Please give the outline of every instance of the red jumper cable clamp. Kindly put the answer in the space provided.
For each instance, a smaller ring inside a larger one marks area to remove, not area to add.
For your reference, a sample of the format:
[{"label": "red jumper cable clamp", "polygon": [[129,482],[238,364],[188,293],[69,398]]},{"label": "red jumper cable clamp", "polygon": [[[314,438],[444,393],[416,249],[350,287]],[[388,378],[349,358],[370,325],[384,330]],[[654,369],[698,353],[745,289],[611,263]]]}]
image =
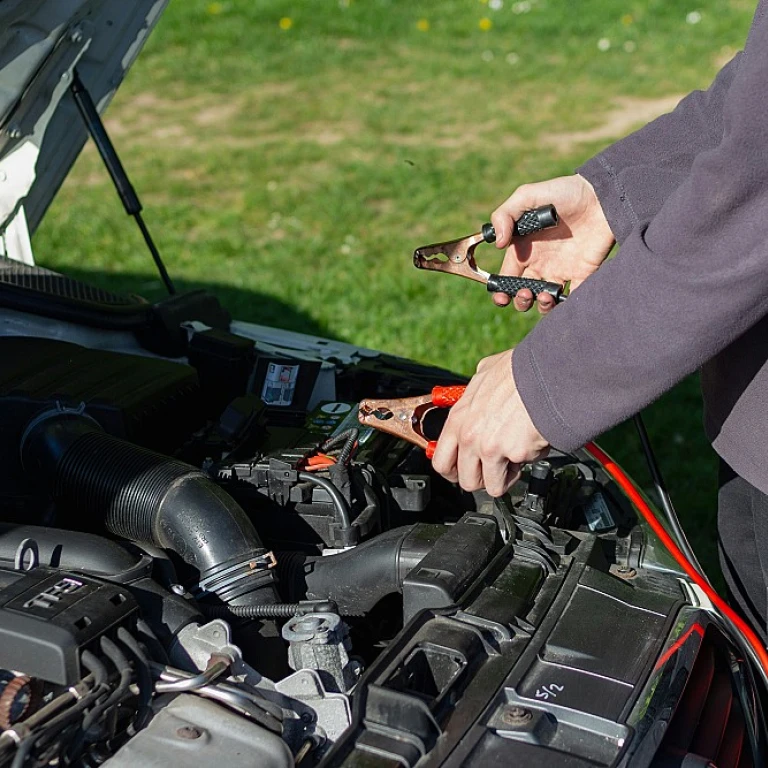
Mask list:
[{"label": "red jumper cable clamp", "polygon": [[437,444],[436,440],[430,440],[423,432],[423,422],[428,413],[436,408],[448,408],[456,404],[467,388],[463,384],[452,386],[435,386],[430,394],[402,399],[366,399],[360,403],[358,416],[360,423],[398,437],[424,449],[429,460],[433,457]]}]

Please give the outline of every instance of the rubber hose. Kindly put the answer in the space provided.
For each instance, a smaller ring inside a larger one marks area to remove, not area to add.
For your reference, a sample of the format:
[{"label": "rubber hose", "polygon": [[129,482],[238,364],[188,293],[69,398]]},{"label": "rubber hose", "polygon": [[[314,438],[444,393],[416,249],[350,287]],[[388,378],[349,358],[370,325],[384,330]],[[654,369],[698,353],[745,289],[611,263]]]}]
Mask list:
[{"label": "rubber hose", "polygon": [[28,473],[47,482],[53,498],[66,504],[84,517],[101,517],[109,531],[123,538],[173,551],[196,572],[197,582],[191,589],[201,596],[213,592],[224,604],[249,605],[275,602],[274,578],[265,558],[266,552],[251,522],[233,499],[195,467],[145,449],[102,432],[97,422],[78,412],[59,409],[35,418],[25,430],[21,447],[22,464]]},{"label": "rubber hose", "polygon": [[351,522],[349,506],[346,500],[335,485],[329,480],[319,477],[308,472],[298,472],[298,479],[303,482],[307,482],[315,485],[323,489],[330,496],[337,514],[337,521],[343,530],[348,530],[351,526]]},{"label": "rubber hose", "polygon": [[338,604],[339,614],[346,616],[363,616],[385,597],[401,591],[404,578],[428,552],[434,540],[426,541],[419,537],[410,537],[418,526],[406,526],[393,529],[342,553],[330,556],[308,556],[303,553],[283,553],[278,556],[278,570],[281,583],[292,599],[300,596],[315,600],[333,600]]}]

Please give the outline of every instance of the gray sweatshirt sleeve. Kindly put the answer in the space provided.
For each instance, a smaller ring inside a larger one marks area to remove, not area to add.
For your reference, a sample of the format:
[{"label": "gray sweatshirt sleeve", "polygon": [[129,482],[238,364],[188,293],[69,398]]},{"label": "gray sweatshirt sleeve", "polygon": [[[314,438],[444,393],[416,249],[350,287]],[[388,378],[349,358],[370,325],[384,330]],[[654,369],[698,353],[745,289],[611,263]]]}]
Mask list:
[{"label": "gray sweatshirt sleeve", "polygon": [[[768,312],[768,34],[767,0],[761,0],[746,45],[724,99],[720,139],[697,153],[688,170],[650,220],[628,229],[619,254],[588,279],[566,302],[541,321],[514,351],[513,368],[517,386],[536,427],[557,448],[572,450],[641,409],[736,339]],[[662,130],[659,136],[660,147],[675,146]]]},{"label": "gray sweatshirt sleeve", "polygon": [[633,229],[654,216],[668,196],[689,174],[695,157],[703,151],[718,146],[723,134],[723,108],[727,92],[738,70],[741,54],[737,54],[719,73],[708,90],[692,92],[680,102],[673,112],[662,116],[598,154],[578,169],[578,173],[588,179],[595,189],[615,238],[621,244]]}]

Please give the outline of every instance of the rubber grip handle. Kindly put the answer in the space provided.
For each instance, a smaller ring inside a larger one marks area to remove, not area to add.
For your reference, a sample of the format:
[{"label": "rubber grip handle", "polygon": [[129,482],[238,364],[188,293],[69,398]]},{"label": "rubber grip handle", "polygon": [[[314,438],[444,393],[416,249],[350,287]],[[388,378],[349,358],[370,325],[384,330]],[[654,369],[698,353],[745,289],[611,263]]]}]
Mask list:
[{"label": "rubber grip handle", "polygon": [[487,291],[497,293],[503,293],[513,298],[521,289],[529,289],[535,297],[542,293],[547,293],[553,296],[556,301],[560,301],[565,298],[562,294],[563,286],[557,283],[523,277],[509,276],[493,274],[489,276],[487,283]]},{"label": "rubber grip handle", "polygon": [[432,459],[437,448],[437,441],[429,441],[425,449],[426,458],[430,460]]},{"label": "rubber grip handle", "polygon": [[513,230],[513,236],[525,236],[557,225],[559,220],[557,212],[554,206],[550,204],[536,208],[531,210],[525,211],[515,223]]},{"label": "rubber grip handle", "polygon": [[440,407],[450,407],[456,404],[463,394],[466,389],[466,385],[454,385],[452,386],[435,386],[432,391],[432,401],[435,406]]},{"label": "rubber grip handle", "polygon": [[[549,228],[555,227],[559,222],[559,216],[553,204],[547,204],[524,212],[513,225],[513,237],[521,237]],[[494,226],[489,222],[482,226],[481,232],[485,242],[492,243],[496,241],[496,234]]]}]

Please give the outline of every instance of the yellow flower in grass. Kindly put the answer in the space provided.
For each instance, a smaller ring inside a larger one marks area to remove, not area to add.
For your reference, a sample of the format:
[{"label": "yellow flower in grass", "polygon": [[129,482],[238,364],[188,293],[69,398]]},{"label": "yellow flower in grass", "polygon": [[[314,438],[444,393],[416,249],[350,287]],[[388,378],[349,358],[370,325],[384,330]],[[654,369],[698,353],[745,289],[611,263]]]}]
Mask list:
[{"label": "yellow flower in grass", "polygon": [[480,19],[478,25],[480,30],[485,31],[489,31],[492,27],[492,22],[488,17],[484,17]]},{"label": "yellow flower in grass", "polygon": [[416,24],[417,29],[422,32],[427,32],[430,28],[430,22],[426,19],[419,19]]},{"label": "yellow flower in grass", "polygon": [[280,29],[286,31],[292,28],[293,24],[293,20],[289,17],[284,17],[280,19],[279,24]]},{"label": "yellow flower in grass", "polygon": [[206,8],[206,12],[211,15],[219,15],[223,12],[224,8],[223,4],[219,2],[211,2]]}]

